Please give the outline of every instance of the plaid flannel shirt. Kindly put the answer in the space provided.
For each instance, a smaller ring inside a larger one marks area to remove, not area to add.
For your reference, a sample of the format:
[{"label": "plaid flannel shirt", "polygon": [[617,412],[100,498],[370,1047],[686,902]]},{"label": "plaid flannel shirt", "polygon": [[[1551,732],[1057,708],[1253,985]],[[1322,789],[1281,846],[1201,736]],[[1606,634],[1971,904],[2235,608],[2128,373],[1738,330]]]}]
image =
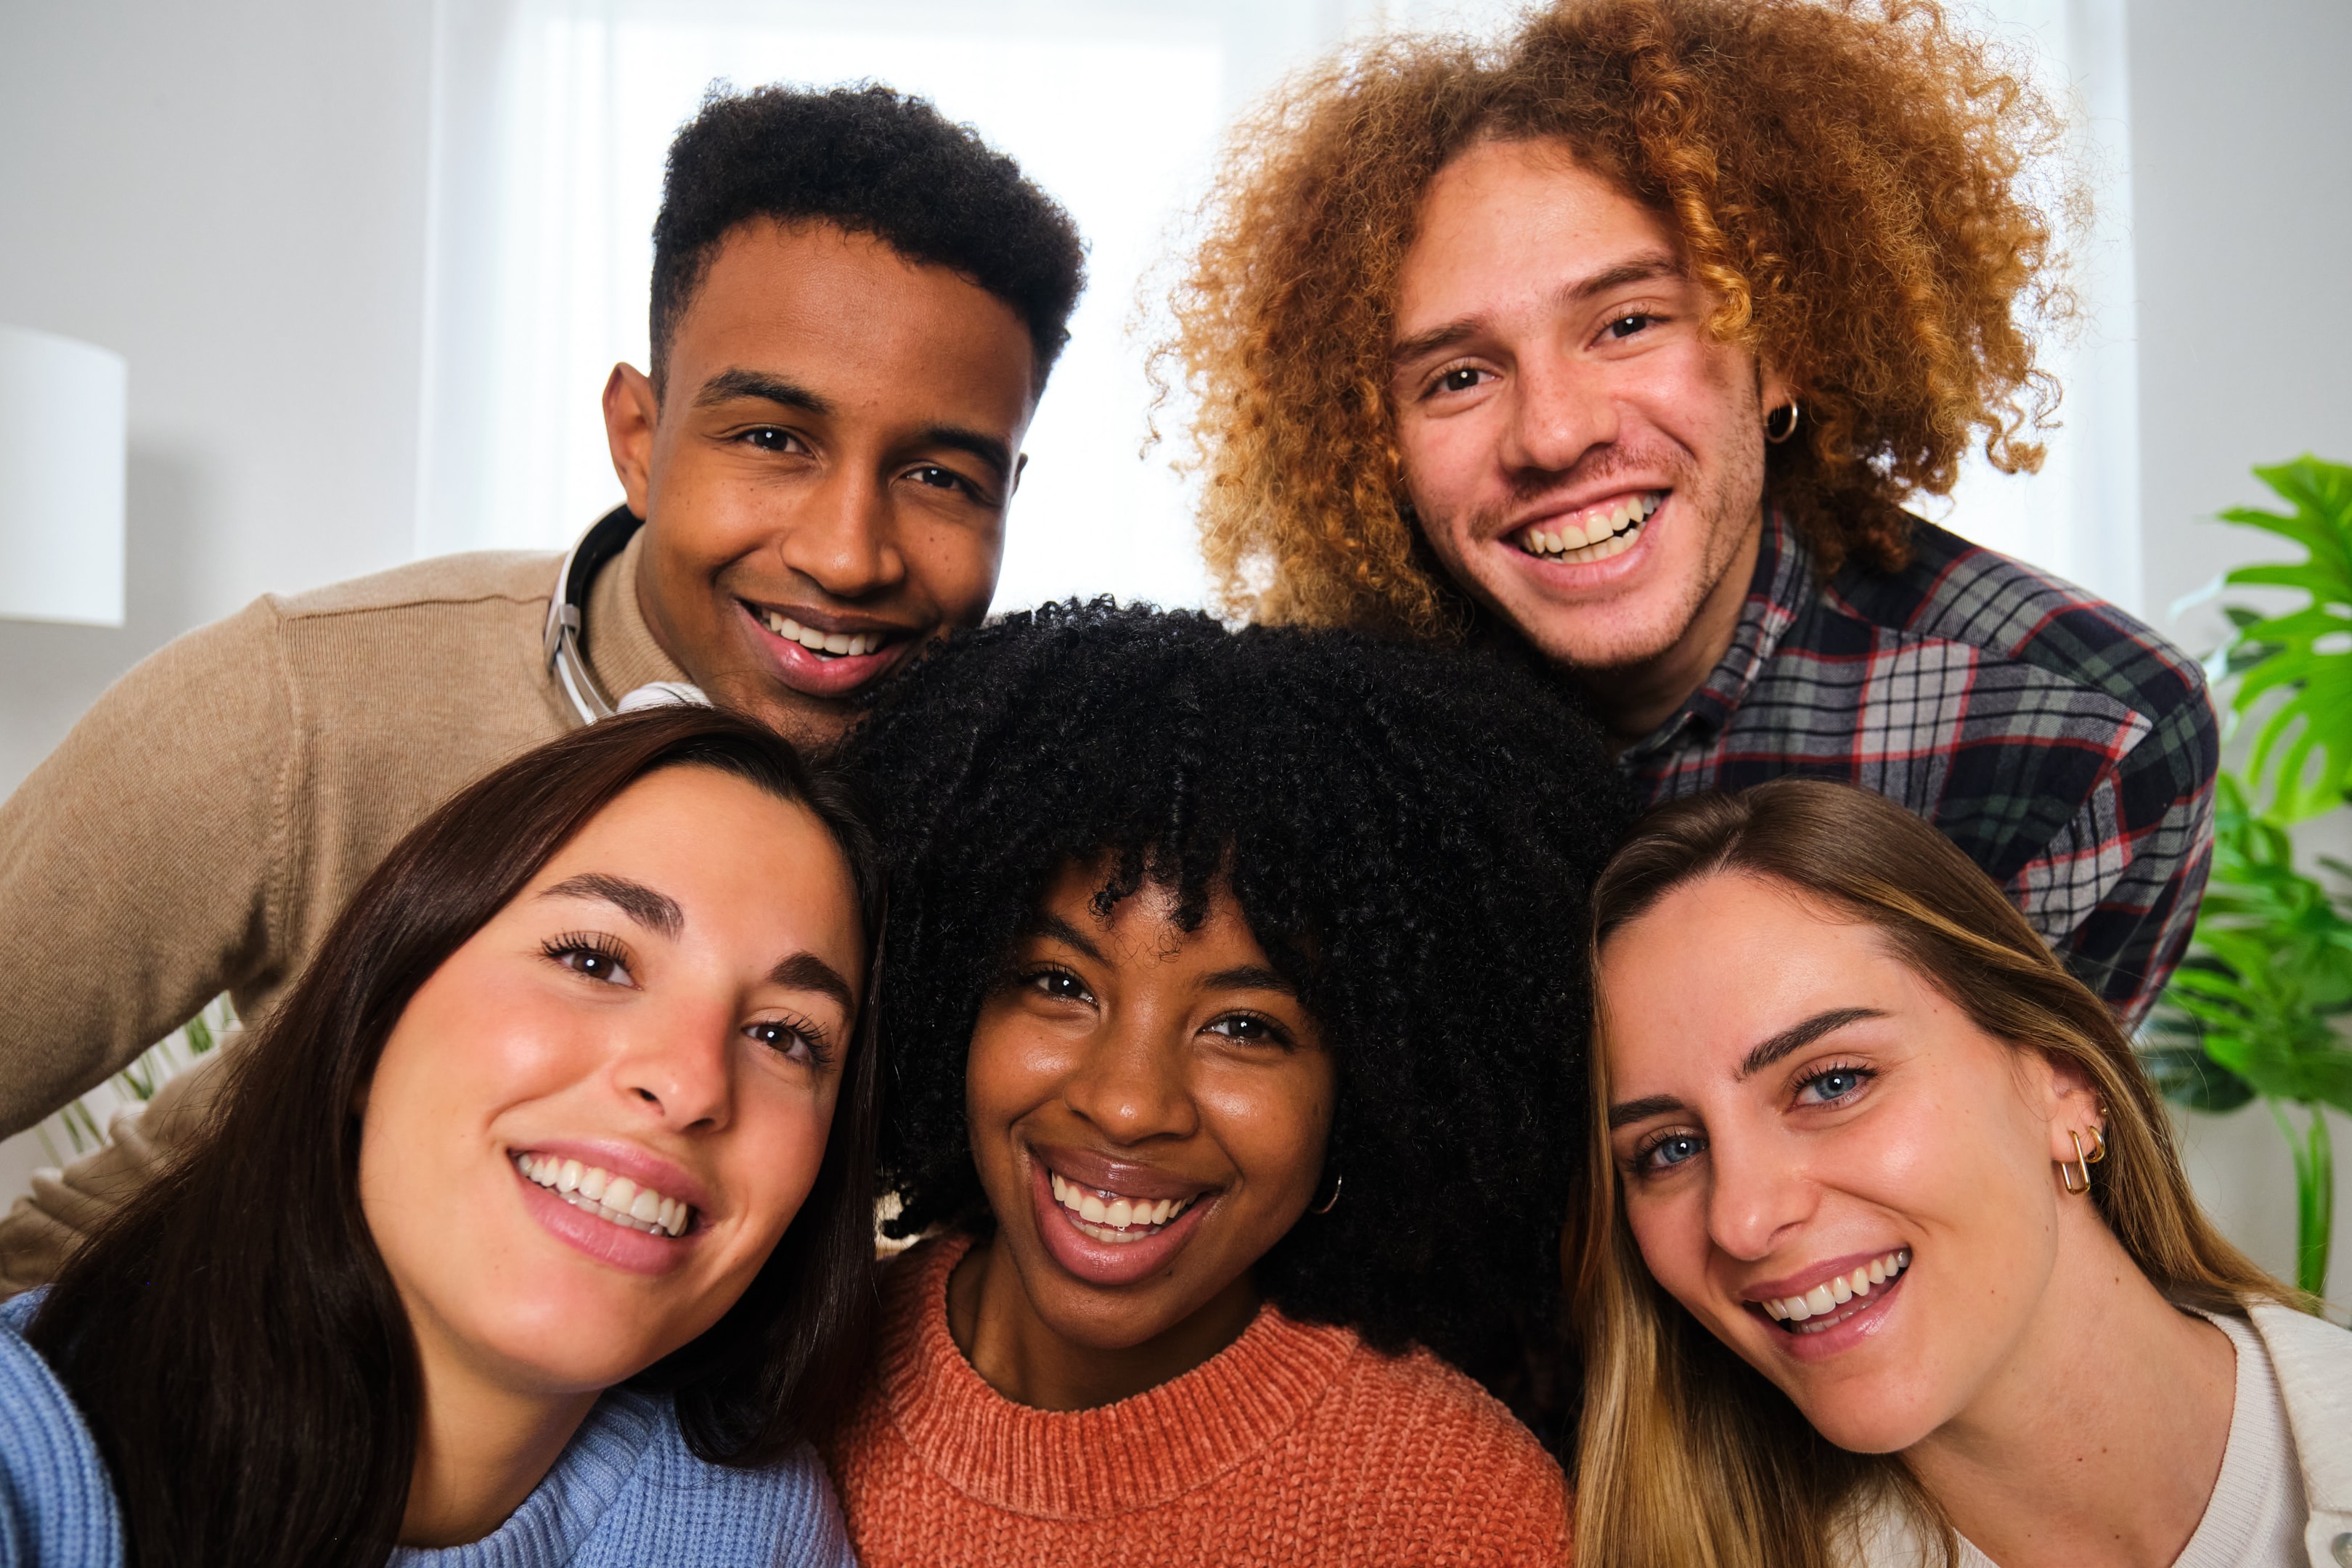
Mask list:
[{"label": "plaid flannel shirt", "polygon": [[2128,1029],[2142,1020],[2185,948],[2210,864],[2218,728],[2199,665],[2116,607],[1929,524],[1917,525],[1909,565],[1891,574],[1848,566],[1823,583],[1794,531],[1769,507],[1756,573],[1728,652],[1677,713],[1619,759],[1651,805],[1708,789],[1736,790],[1785,774],[1825,777],[1872,788],[1934,824],[2000,883],[2073,971],[2111,1004]]}]

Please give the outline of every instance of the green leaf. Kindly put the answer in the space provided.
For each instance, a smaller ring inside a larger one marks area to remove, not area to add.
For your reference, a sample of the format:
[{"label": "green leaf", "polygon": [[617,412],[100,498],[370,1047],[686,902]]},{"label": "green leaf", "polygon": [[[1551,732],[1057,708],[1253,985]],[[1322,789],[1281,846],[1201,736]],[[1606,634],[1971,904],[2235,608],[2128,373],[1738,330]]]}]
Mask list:
[{"label": "green leaf", "polygon": [[2255,468],[2256,475],[2294,509],[2287,513],[2237,507],[2221,514],[2226,521],[2271,532],[2304,548],[2304,561],[2252,564],[2226,574],[2225,584],[2299,590],[2307,603],[2278,616],[2257,616],[2244,606],[2228,606],[2234,635],[2220,654],[2219,668],[2237,684],[2230,702],[2236,714],[2246,715],[2274,692],[2279,699],[2262,718],[2250,757],[2249,775],[2270,794],[2270,809],[2285,822],[2301,820],[2342,805],[2352,791],[2352,468],[2305,456],[2287,464]]}]

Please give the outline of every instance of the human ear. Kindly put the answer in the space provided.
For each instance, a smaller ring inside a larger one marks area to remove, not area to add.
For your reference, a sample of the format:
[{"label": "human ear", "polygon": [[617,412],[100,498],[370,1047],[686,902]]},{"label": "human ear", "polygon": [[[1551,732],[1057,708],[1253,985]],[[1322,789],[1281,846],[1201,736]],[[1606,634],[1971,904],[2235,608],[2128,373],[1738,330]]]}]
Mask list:
[{"label": "human ear", "polygon": [[648,516],[651,458],[658,414],[658,398],[647,376],[625,363],[614,365],[603,394],[603,408],[610,453],[630,510],[641,519]]},{"label": "human ear", "polygon": [[2083,1065],[2066,1057],[2029,1052],[2040,1068],[2030,1076],[2035,1098],[2047,1115],[2049,1156],[2054,1163],[2072,1163],[2080,1154],[2075,1140],[2080,1140],[2083,1151],[2092,1148],[2094,1131],[2103,1131],[2106,1121],[2105,1107],[2094,1078]]}]

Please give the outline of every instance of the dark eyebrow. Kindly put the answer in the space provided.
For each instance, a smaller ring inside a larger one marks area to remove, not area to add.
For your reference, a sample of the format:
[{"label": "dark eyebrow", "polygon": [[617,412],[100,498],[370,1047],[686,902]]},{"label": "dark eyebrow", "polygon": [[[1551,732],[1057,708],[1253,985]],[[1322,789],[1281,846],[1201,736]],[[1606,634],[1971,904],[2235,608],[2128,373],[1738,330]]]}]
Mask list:
[{"label": "dark eyebrow", "polygon": [[[1570,306],[1630,283],[1662,278],[1682,278],[1687,275],[1682,264],[1670,255],[1660,253],[1624,261],[1564,288],[1558,296],[1559,303]],[[1391,348],[1391,363],[1402,365],[1475,334],[1485,324],[1482,317],[1468,315],[1398,342]]]},{"label": "dark eyebrow", "polygon": [[[1830,1033],[1857,1022],[1887,1016],[1876,1008],[1851,1007],[1823,1012],[1776,1034],[1754,1047],[1742,1060],[1737,1077],[1746,1079]],[[1673,1095],[1655,1095],[1612,1105],[1608,1115],[1608,1127],[1612,1131],[1654,1116],[1687,1110],[1685,1103]]]},{"label": "dark eyebrow", "polygon": [[792,989],[818,992],[836,1001],[845,1013],[855,1013],[856,1005],[855,994],[847,981],[829,964],[813,953],[801,951],[776,964],[770,976],[772,984]]},{"label": "dark eyebrow", "polygon": [[1062,942],[1074,948],[1089,959],[1097,963],[1106,962],[1097,945],[1067,921],[1050,912],[1041,914],[1032,924],[1032,934]]},{"label": "dark eyebrow", "polygon": [[740,398],[759,399],[813,415],[827,416],[835,412],[835,405],[828,399],[792,381],[767,374],[741,369],[731,369],[717,374],[705,382],[695,396],[695,406],[707,407]]},{"label": "dark eyebrow", "polygon": [[1677,1098],[1667,1095],[1656,1095],[1620,1103],[1611,1108],[1608,1117],[1608,1126],[1612,1131],[1625,1125],[1657,1115],[1685,1110],[1685,1103]]},{"label": "dark eyebrow", "polygon": [[639,924],[665,937],[675,940],[685,927],[683,909],[671,898],[635,881],[604,873],[585,872],[568,879],[543,890],[540,898],[569,897],[597,900],[614,905]]},{"label": "dark eyebrow", "polygon": [[1223,970],[1208,975],[1202,983],[1205,989],[1251,989],[1266,990],[1295,998],[1297,994],[1297,987],[1273,969],[1261,965],[1244,965]]},{"label": "dark eyebrow", "polygon": [[993,477],[1001,481],[1012,473],[1013,458],[1006,442],[982,433],[955,426],[933,426],[923,429],[918,439],[918,445],[961,451],[977,458],[988,466]]},{"label": "dark eyebrow", "polygon": [[1768,1067],[1829,1033],[1861,1021],[1886,1016],[1881,1010],[1864,1007],[1852,1007],[1825,1011],[1778,1033],[1754,1047],[1742,1061],[1738,1075],[1742,1079]]}]

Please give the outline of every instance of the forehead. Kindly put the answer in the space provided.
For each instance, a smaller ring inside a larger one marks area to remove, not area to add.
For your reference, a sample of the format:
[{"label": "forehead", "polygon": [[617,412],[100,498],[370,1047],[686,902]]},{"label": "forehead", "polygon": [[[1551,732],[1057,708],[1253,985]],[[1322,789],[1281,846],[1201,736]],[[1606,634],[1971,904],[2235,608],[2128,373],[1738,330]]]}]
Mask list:
[{"label": "forehead", "polygon": [[762,220],[738,225],[722,238],[672,332],[667,376],[688,391],[726,368],[781,373],[845,406],[871,413],[901,408],[911,422],[985,421],[998,427],[1015,427],[1027,417],[1034,361],[1030,337],[1018,314],[1002,300],[949,268],[912,261],[884,241],[819,222],[787,226]]},{"label": "forehead", "polygon": [[1187,932],[1177,922],[1181,897],[1176,889],[1147,878],[1134,893],[1113,906],[1107,921],[1095,911],[1094,898],[1109,879],[1112,864],[1107,859],[1065,866],[1049,883],[1040,901],[1040,913],[1054,917],[1095,942],[1107,958],[1123,966],[1167,973],[1241,965],[1264,966],[1267,961],[1235,897],[1222,884],[1213,889],[1201,924]]},{"label": "forehead", "polygon": [[1400,277],[1398,332],[1404,336],[1437,319],[1549,293],[1636,256],[1679,254],[1679,244],[1661,216],[1578,159],[1565,143],[1548,140],[1488,140],[1472,144],[1440,169],[1423,197],[1413,239]]},{"label": "forehead", "polygon": [[1832,1010],[1861,1006],[1896,1016],[1918,1010],[1927,987],[1890,950],[1876,930],[1782,885],[1739,874],[1715,874],[1679,887],[1611,936],[1601,953],[1599,976],[1612,1093],[1620,1099],[1658,1088],[1658,1079],[1694,1070],[1713,1078],[1735,1066],[1756,1046],[1799,1023]]},{"label": "forehead", "polygon": [[713,768],[691,764],[667,767],[628,785],[550,858],[520,901],[527,906],[533,893],[583,870],[629,877],[683,906],[689,938],[726,935],[761,944],[782,942],[814,951],[849,974],[856,969],[863,941],[856,889],[846,861],[825,827],[803,804],[779,799],[755,784]]}]

